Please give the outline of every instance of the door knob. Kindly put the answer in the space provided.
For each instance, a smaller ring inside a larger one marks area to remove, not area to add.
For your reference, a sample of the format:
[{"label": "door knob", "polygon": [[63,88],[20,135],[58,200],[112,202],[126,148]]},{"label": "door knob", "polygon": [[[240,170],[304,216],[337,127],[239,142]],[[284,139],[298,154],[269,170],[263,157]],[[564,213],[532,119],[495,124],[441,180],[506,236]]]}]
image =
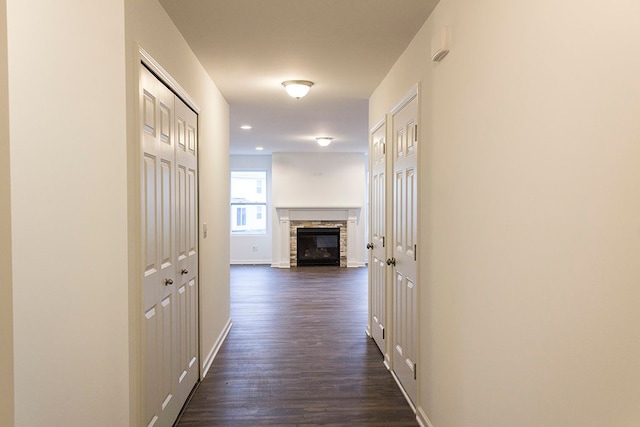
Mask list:
[{"label": "door knob", "polygon": [[390,266],[392,265],[395,266],[396,264],[396,259],[392,257],[393,258],[389,258],[386,260],[386,264]]},{"label": "door knob", "polygon": [[172,285],[174,283],[172,279],[167,278],[166,280],[165,278],[165,286]]},{"label": "door knob", "polygon": [[373,249],[374,247],[373,243],[367,243],[366,248],[369,249]]},{"label": "door knob", "polygon": [[189,272],[189,270],[187,269],[182,269],[181,272],[182,275],[188,274]]}]

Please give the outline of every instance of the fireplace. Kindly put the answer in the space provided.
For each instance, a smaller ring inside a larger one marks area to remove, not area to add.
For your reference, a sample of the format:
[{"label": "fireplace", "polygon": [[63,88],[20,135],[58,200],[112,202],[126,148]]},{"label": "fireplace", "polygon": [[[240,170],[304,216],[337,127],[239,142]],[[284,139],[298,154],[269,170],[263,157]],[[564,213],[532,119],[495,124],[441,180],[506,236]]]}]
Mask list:
[{"label": "fireplace", "polygon": [[359,232],[362,227],[359,219],[361,207],[275,207],[278,219],[278,225],[274,230],[274,261],[272,266],[282,268],[296,267],[298,265],[297,236],[298,229],[305,228],[339,228],[339,267],[356,267],[365,266],[364,262],[360,263],[356,262],[360,254],[364,254],[364,248]]},{"label": "fireplace", "polygon": [[[315,220],[313,221],[291,221],[289,229],[291,231],[287,237],[287,241],[289,245],[290,266],[294,267],[298,266],[298,231],[300,230],[304,234],[306,230],[316,229],[325,230],[329,229],[338,230],[339,236],[339,244],[338,248],[339,254],[339,262],[336,264],[319,264],[322,265],[338,265],[342,267],[346,267],[347,233],[347,225],[346,221],[333,221]],[[304,263],[299,265],[311,265]]]},{"label": "fireplace", "polygon": [[298,266],[318,266],[323,265],[340,266],[340,228],[328,228],[324,227],[320,228],[312,227],[298,227],[296,231],[296,241],[297,253],[296,262]]}]

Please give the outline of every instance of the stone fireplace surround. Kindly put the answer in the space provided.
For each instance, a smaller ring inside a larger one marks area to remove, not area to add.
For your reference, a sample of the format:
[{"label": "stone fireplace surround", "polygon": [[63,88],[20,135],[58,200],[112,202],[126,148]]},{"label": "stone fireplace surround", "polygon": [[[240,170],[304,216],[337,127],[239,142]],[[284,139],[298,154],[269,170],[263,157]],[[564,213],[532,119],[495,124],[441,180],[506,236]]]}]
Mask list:
[{"label": "stone fireplace surround", "polygon": [[339,228],[340,261],[340,267],[347,267],[347,261],[346,251],[347,247],[347,221],[308,221],[290,221],[290,267],[297,267],[297,228]]},{"label": "stone fireplace surround", "polygon": [[297,266],[296,255],[296,240],[298,227],[317,227],[340,228],[340,267],[355,267],[359,266],[355,261],[355,252],[357,248],[357,229],[361,207],[333,207],[329,208],[319,207],[275,207],[280,227],[280,236],[275,238],[279,238],[280,244],[280,262],[272,266],[283,268],[288,268]]}]

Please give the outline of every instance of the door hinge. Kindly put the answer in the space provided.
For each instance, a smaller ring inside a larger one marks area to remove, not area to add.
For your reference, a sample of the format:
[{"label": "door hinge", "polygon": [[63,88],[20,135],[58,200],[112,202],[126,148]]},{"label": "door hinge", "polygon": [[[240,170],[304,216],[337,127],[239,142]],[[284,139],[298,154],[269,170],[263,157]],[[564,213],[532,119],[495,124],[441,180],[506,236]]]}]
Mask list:
[{"label": "door hinge", "polygon": [[417,244],[414,244],[414,261],[417,261]]},{"label": "door hinge", "polygon": [[381,144],[382,148],[382,154],[385,155],[386,153],[386,143],[382,142]]},{"label": "door hinge", "polygon": [[417,380],[417,365],[418,364],[414,363],[414,380]]},{"label": "door hinge", "polygon": [[385,245],[385,238],[383,235],[382,240],[382,246],[384,249]]},{"label": "door hinge", "polygon": [[414,131],[414,142],[417,142],[418,140],[418,126],[417,124],[413,125],[415,126]]},{"label": "door hinge", "polygon": [[385,337],[385,330],[386,329],[382,328],[382,338],[384,341]]}]

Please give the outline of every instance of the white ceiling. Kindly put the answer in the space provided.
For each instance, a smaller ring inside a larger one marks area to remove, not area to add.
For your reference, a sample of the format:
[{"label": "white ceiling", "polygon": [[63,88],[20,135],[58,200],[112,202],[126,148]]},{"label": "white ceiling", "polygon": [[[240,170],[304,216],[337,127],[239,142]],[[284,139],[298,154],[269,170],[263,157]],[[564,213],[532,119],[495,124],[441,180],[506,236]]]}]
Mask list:
[{"label": "white ceiling", "polygon": [[[253,154],[279,152],[366,152],[368,135],[368,98],[436,6],[439,0],[159,0],[230,104],[230,154]],[[315,83],[308,95],[298,100],[288,97],[280,82],[291,79],[311,80]],[[331,136],[335,138],[330,147],[320,148],[313,138],[317,136]],[[251,130],[240,130],[242,124],[254,126]],[[256,146],[264,146],[264,152],[255,151]]]}]

